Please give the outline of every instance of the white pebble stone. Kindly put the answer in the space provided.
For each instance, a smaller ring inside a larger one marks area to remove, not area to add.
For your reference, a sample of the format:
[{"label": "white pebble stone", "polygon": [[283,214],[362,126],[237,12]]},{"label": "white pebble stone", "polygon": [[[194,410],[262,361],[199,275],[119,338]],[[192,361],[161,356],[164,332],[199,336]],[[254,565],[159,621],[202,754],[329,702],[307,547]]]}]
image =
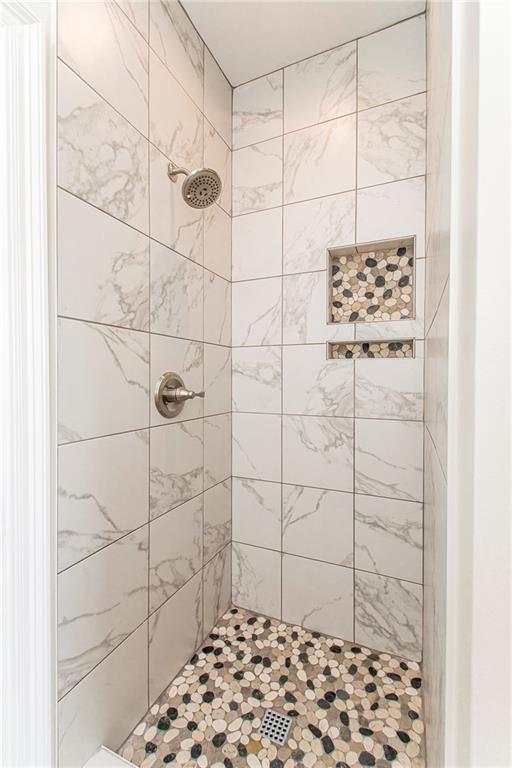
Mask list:
[{"label": "white pebble stone", "polygon": [[151,741],[155,736],[157,732],[157,730],[156,726],[153,726],[148,729],[144,735],[144,740],[147,742]]},{"label": "white pebble stone", "polygon": [[197,762],[198,768],[207,768],[208,764],[208,760],[206,756],[205,755],[201,755],[197,760]]},{"label": "white pebble stone", "polygon": [[143,734],[146,726],[145,720],[138,725],[134,731],[134,735],[139,736]]},{"label": "white pebble stone", "polygon": [[250,768],[261,768],[261,764],[258,758],[254,754],[250,753],[247,756],[247,763],[249,767]]},{"label": "white pebble stone", "polygon": [[218,733],[224,732],[226,728],[226,724],[225,720],[221,719],[216,719],[218,720],[214,720],[213,725],[214,730]]}]

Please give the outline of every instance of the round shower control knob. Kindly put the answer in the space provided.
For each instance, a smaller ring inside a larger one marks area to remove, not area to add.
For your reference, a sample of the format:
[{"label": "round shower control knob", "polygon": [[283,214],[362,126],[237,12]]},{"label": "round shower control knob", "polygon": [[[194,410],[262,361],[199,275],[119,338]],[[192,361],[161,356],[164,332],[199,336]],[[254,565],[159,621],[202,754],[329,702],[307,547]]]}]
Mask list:
[{"label": "round shower control knob", "polygon": [[186,401],[199,397],[204,398],[205,392],[195,392],[186,388],[182,379],[179,375],[173,372],[166,372],[160,377],[155,388],[154,398],[156,407],[160,414],[166,418],[174,418],[182,411]]}]

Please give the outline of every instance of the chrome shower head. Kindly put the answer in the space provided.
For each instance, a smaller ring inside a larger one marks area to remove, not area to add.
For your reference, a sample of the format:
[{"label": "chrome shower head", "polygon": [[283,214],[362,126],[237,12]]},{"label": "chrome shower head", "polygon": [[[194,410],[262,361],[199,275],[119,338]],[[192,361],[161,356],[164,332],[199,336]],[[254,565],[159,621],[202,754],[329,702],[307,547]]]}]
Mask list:
[{"label": "chrome shower head", "polygon": [[169,162],[168,171],[168,177],[175,183],[179,174],[184,174],[186,177],[182,186],[182,194],[183,198],[187,204],[194,208],[202,209],[210,206],[219,198],[222,188],[221,180],[217,172],[209,168],[204,168],[188,172],[186,169],[177,167]]}]

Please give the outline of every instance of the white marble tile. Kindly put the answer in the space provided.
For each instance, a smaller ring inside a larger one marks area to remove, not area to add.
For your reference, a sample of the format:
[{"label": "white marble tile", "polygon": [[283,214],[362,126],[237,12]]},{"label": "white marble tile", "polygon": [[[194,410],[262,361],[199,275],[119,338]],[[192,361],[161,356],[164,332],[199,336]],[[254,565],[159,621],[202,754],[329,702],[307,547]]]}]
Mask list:
[{"label": "white marble tile", "polygon": [[149,225],[148,208],[148,143],[146,139],[63,63],[58,63],[58,184],[65,189],[119,219],[146,233]]},{"label": "white marble tile", "polygon": [[267,346],[263,347],[233,348],[232,380],[233,384],[233,410],[238,411],[267,413],[281,413],[281,348],[277,346]]},{"label": "white marble tile", "polygon": [[58,703],[58,739],[59,765],[68,768],[81,768],[101,743],[115,751],[144,715],[148,707],[148,659],[147,624],[143,624],[131,635],[82,681]]},{"label": "white marble tile", "polygon": [[226,347],[204,344],[204,387],[205,391],[204,408],[204,415],[208,416],[227,412],[231,410],[231,350]]},{"label": "white marble tile", "polygon": [[231,146],[232,132],[232,89],[230,84],[208,49],[205,47],[204,56],[204,111],[205,115],[229,146]]},{"label": "white marble tile", "polygon": [[417,176],[425,173],[426,98],[425,93],[360,112],[358,120],[358,158],[357,183],[360,188]]},{"label": "white marble tile", "polygon": [[243,280],[280,275],[282,268],[282,208],[276,208],[233,218],[232,223],[233,244],[232,267],[233,280]]},{"label": "white marble tile", "polygon": [[351,42],[300,62],[284,69],[284,131],[289,132],[345,115],[356,111],[356,42]]},{"label": "white marble tile", "polygon": [[233,145],[235,149],[266,140],[281,135],[283,131],[283,71],[278,71],[251,81],[234,89],[233,94]]},{"label": "white marble tile", "polygon": [[180,183],[174,184],[167,177],[167,172],[169,160],[157,148],[150,146],[150,205],[151,237],[161,242],[181,254],[190,258],[199,263],[203,264],[203,211],[192,208],[183,200]]},{"label": "white marble tile", "polygon": [[[149,63],[151,95],[149,113],[150,140],[177,166],[183,166],[190,171],[203,166],[203,115],[175,78],[170,73],[155,54],[151,51]],[[180,177],[176,186],[181,186],[184,177]]]},{"label": "white marble tile", "polygon": [[71,2],[58,5],[58,52],[60,58],[143,134],[147,136],[148,124],[148,46],[117,4],[110,2]]},{"label": "white marble tile", "polygon": [[345,341],[354,339],[354,325],[349,323],[327,324],[327,276],[325,271],[284,276],[283,281],[283,344],[323,343],[329,340],[341,340]]},{"label": "white marble tile", "polygon": [[231,541],[231,479],[227,479],[204,492],[204,517],[203,562],[206,563]]},{"label": "white marble tile", "polygon": [[204,488],[206,489],[228,478],[231,474],[231,413],[213,416],[204,419]]},{"label": "white marble tile", "polygon": [[232,546],[232,583],[233,603],[240,607],[272,617],[281,618],[281,553],[234,542]]},{"label": "white marble tile", "polygon": [[326,350],[324,345],[295,345],[283,347],[283,412],[287,414],[329,416],[354,416],[354,369],[351,361],[326,360]]},{"label": "white marble tile", "polygon": [[155,241],[151,241],[150,249],[151,259],[151,313],[150,318],[151,332],[195,340],[202,341],[203,335],[203,270],[201,266]]},{"label": "white marble tile", "polygon": [[421,92],[426,89],[425,19],[423,15],[408,20],[358,40],[358,109],[363,109]]},{"label": "white marble tile", "polygon": [[244,543],[279,551],[281,550],[281,487],[279,483],[245,479],[233,477],[233,540]]},{"label": "white marble tile", "polygon": [[349,192],[338,195],[284,206],[284,235],[283,268],[285,274],[327,269],[327,247],[353,244],[355,240],[355,192]]},{"label": "white marble tile", "polygon": [[312,488],[296,485],[283,485],[283,551],[288,553],[349,567],[353,566],[353,498],[352,494],[335,491]]},{"label": "white marble tile", "polygon": [[199,646],[202,640],[202,574],[198,573],[152,615],[149,620],[149,699],[152,703],[173,679]]},{"label": "white marble tile", "polygon": [[217,171],[221,179],[222,187],[218,202],[222,209],[229,214],[231,213],[232,199],[232,151],[224,140],[208,121],[205,121],[204,128],[204,165],[208,168],[212,168]]},{"label": "white marble tile", "polygon": [[59,442],[69,442],[124,431],[135,430],[148,426],[149,375],[149,346],[147,334],[126,329],[114,328],[72,320],[59,319],[58,385],[58,420]]},{"label": "white marble tile", "polygon": [[239,413],[233,413],[233,445],[232,449],[233,465],[233,474],[241,477],[268,480],[281,482],[281,417],[277,415],[266,415]]},{"label": "white marble tile", "polygon": [[[203,392],[203,347],[201,343],[174,338],[151,334],[150,341],[151,357],[150,374],[152,391],[163,372],[176,371],[182,378],[186,387],[196,392]],[[173,423],[197,418],[202,416],[204,411],[204,400],[198,397],[186,402],[182,412],[173,418]],[[151,397],[151,403],[150,422],[152,426],[169,424],[169,420],[158,412],[153,397]]]},{"label": "white marble tile", "polygon": [[355,570],[355,641],[378,651],[383,651],[416,661],[421,661],[422,631],[422,587],[417,584]]},{"label": "white marble tile", "polygon": [[411,420],[421,420],[423,416],[423,358],[391,358],[389,359],[359,359],[355,361],[355,415],[364,418],[387,418]]},{"label": "white marble tile", "polygon": [[204,58],[204,46],[201,39],[180,3],[175,0],[158,0],[150,2],[150,45],[190,96],[202,110],[203,104]]},{"label": "white marble tile", "polygon": [[149,611],[152,613],[187,582],[202,566],[203,526],[203,496],[201,495],[160,516],[150,523],[149,576]]},{"label": "white marble tile", "polygon": [[359,493],[421,502],[423,491],[423,426],[421,422],[368,419],[355,419],[355,490]]},{"label": "white marble tile", "polygon": [[369,242],[398,237],[416,235],[416,256],[419,260],[425,256],[424,244],[425,238],[425,185],[424,178],[416,178],[394,182],[357,191],[357,236],[358,242]]},{"label": "white marble tile", "polygon": [[134,25],[144,37],[147,41],[149,38],[149,0],[115,0]]},{"label": "white marble tile", "polygon": [[233,152],[233,215],[243,214],[278,206],[282,205],[282,142],[281,137],[247,147]]},{"label": "white marble tile", "polygon": [[201,493],[203,489],[203,428],[202,419],[170,424],[150,430],[150,517],[153,519],[178,506]]},{"label": "white marble tile", "polygon": [[355,568],[422,584],[423,509],[420,503],[365,496],[356,494],[355,501]]},{"label": "white marble tile", "polygon": [[281,344],[281,309],[282,281],[279,277],[243,282],[233,283],[232,288],[232,306],[233,346],[245,346]]},{"label": "white marble tile", "polygon": [[352,569],[285,554],[283,558],[283,620],[295,624],[349,641],[353,640],[353,610],[354,598]]},{"label": "white marble tile", "polygon": [[231,280],[231,217],[215,203],[204,211],[204,266],[215,273],[227,280]]},{"label": "white marble tile", "polygon": [[354,443],[352,419],[344,418],[284,415],[283,420],[283,483],[299,484],[335,490],[353,491],[353,447]]},{"label": "white marble tile", "polygon": [[284,203],[291,203],[355,189],[356,173],[356,117],[351,115],[285,135],[284,144]]},{"label": "white marble tile", "polygon": [[142,330],[149,330],[149,242],[147,237],[63,190],[58,190],[58,310],[61,315]]},{"label": "white marble tile", "polygon": [[149,461],[149,432],[145,430],[117,435],[60,446],[58,451],[58,570],[66,568],[132,531],[148,521]]},{"label": "white marble tile", "polygon": [[443,470],[447,475],[448,451],[447,441],[448,437],[448,401],[449,325],[449,286],[447,285],[440,302],[439,307],[428,333],[425,344],[425,421],[434,442]]},{"label": "white marble tile", "polygon": [[205,270],[204,275],[204,340],[209,343],[220,344],[228,346],[231,344],[231,284],[227,281],[210,272]]},{"label": "white marble tile", "polygon": [[146,525],[59,574],[58,579],[58,692],[60,698],[85,676],[133,631],[147,617],[148,581],[148,529]]},{"label": "white marble tile", "polygon": [[231,545],[227,544],[205,567],[203,573],[203,634],[207,633],[216,625],[217,621],[228,609],[231,605]]}]

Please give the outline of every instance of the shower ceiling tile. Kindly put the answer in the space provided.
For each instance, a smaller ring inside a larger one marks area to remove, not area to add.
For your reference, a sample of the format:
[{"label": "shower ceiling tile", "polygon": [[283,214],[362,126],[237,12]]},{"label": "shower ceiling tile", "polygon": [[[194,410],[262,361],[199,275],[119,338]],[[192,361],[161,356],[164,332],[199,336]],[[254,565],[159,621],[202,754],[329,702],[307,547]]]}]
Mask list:
[{"label": "shower ceiling tile", "polygon": [[232,546],[233,596],[234,604],[241,607],[251,605],[253,610],[277,618],[281,618],[281,553],[234,542]]},{"label": "shower ceiling tile", "polygon": [[239,215],[282,205],[282,138],[276,138],[238,150],[233,153],[233,215]]},{"label": "shower ceiling tile", "polygon": [[233,413],[233,445],[232,449],[233,461],[233,475],[249,478],[260,479],[281,482],[281,416],[238,413]]},{"label": "shower ceiling tile", "polygon": [[[203,344],[196,342],[154,334],[150,336],[151,361],[150,370],[151,388],[153,389],[162,374],[172,369],[183,378],[186,387],[194,391],[199,392],[203,390]],[[181,413],[173,418],[173,423],[194,419],[203,416],[204,408],[204,401],[200,397],[187,402]],[[151,426],[169,424],[169,420],[159,413],[152,397],[151,402]]]},{"label": "shower ceiling tile", "polygon": [[294,345],[283,347],[283,412],[288,414],[330,416],[354,416],[354,368],[350,361],[339,363],[326,359],[325,345]]},{"label": "shower ceiling tile", "polygon": [[327,308],[326,271],[316,272],[285,276],[283,280],[283,344],[298,344],[323,343],[327,340],[351,341],[354,337],[354,326],[350,324],[327,325]]},{"label": "shower ceiling tile", "polygon": [[282,270],[282,208],[276,208],[233,218],[232,222],[233,242],[233,280],[247,280],[280,275]]},{"label": "shower ceiling tile", "polygon": [[281,344],[281,313],[282,279],[278,277],[237,283],[232,284],[233,312],[233,346],[247,346]]},{"label": "shower ceiling tile", "polygon": [[201,266],[156,242],[151,240],[150,252],[151,260],[151,332],[201,341],[203,337],[203,270]]},{"label": "shower ceiling tile", "polygon": [[421,420],[423,416],[423,358],[391,358],[389,359],[358,359],[355,363],[355,415],[364,418],[384,418],[412,420]]},{"label": "shower ceiling tile", "polygon": [[231,544],[227,544],[206,566],[203,573],[203,626],[205,631],[212,629],[221,615],[226,612],[231,604]]},{"label": "shower ceiling tile", "polygon": [[231,538],[231,479],[229,478],[204,492],[204,512],[203,563],[208,561],[230,542]]},{"label": "shower ceiling tile", "polygon": [[150,517],[153,519],[178,506],[201,493],[203,489],[203,423],[202,418],[187,422],[170,424],[150,430]]},{"label": "shower ceiling tile", "polygon": [[284,73],[284,131],[289,132],[342,116],[356,111],[356,42],[351,42],[285,68]]},{"label": "shower ceiling tile", "polygon": [[232,154],[230,149],[226,143],[211,125],[205,120],[204,127],[204,163],[205,167],[215,169],[221,178],[222,186],[222,190],[219,198],[218,203],[225,212],[231,214],[232,192],[232,166],[231,158]]},{"label": "shower ceiling tile", "polygon": [[279,483],[233,477],[233,540],[250,545],[277,550],[281,550],[281,487]]},{"label": "shower ceiling tile", "polygon": [[204,266],[226,280],[231,280],[231,218],[216,203],[204,211]]},{"label": "shower ceiling tile", "polygon": [[205,392],[204,407],[204,415],[208,416],[227,412],[231,410],[231,352],[229,348],[216,345],[204,344],[204,388]]},{"label": "shower ceiling tile", "polygon": [[204,340],[210,343],[220,344],[228,346],[231,344],[231,284],[227,281],[210,272],[205,269],[204,274]]},{"label": "shower ceiling tile", "polygon": [[233,148],[235,149],[276,137],[283,133],[283,72],[280,70],[235,88],[233,92]]},{"label": "shower ceiling tile", "polygon": [[233,385],[233,411],[268,413],[281,413],[281,348],[276,346],[233,348],[233,357],[232,373]]},{"label": "shower ceiling tile", "polygon": [[206,47],[204,53],[204,64],[205,68],[204,77],[204,114],[220,134],[226,143],[231,147],[232,121],[231,117],[232,105],[232,90],[231,86],[213,57]]},{"label": "shower ceiling tile", "polygon": [[206,489],[228,478],[231,474],[231,413],[204,418],[204,488]]}]

